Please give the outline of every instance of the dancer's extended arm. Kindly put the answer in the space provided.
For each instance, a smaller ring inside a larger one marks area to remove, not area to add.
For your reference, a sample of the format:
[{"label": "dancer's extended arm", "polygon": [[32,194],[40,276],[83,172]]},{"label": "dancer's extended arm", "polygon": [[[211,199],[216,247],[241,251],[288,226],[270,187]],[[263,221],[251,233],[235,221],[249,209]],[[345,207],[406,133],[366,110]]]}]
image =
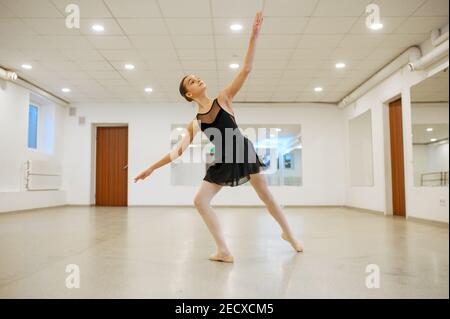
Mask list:
[{"label": "dancer's extended arm", "polygon": [[197,120],[193,119],[187,126],[186,135],[182,139],[178,145],[172,149],[172,151],[167,154],[158,161],[153,164],[134,178],[134,182],[140,179],[144,179],[150,175],[153,171],[173,161],[182,155],[185,150],[193,140],[195,136],[200,130]]}]

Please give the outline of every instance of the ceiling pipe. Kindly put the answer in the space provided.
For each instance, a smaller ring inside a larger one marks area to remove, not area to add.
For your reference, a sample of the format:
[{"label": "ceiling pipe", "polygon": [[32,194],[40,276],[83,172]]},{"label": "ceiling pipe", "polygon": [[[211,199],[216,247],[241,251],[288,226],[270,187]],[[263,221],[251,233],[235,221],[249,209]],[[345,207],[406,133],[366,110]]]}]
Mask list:
[{"label": "ceiling pipe", "polygon": [[446,40],[449,39],[449,25],[447,24],[448,25],[439,29],[434,29],[431,33],[431,42],[434,47],[436,47],[442,43]]},{"label": "ceiling pipe", "polygon": [[446,56],[447,55],[448,57],[449,44],[449,40],[447,39],[442,43],[430,52],[429,53],[425,55],[417,61],[409,63],[408,66],[410,71],[415,71],[422,70],[429,66],[440,59]]},{"label": "ceiling pipe", "polygon": [[51,101],[60,105],[65,106],[69,106],[71,103],[49,92],[44,89],[39,87],[32,83],[20,77],[19,77],[15,83]]},{"label": "ceiling pipe", "polygon": [[26,80],[18,76],[17,73],[4,69],[0,67],[0,78],[5,80],[12,81],[16,84],[25,88],[51,101],[64,106],[69,106],[69,102],[45,90]]},{"label": "ceiling pipe", "polygon": [[448,54],[449,46],[449,25],[447,24],[446,26],[439,29],[434,29],[431,33],[431,43],[435,48],[417,61],[412,62],[408,64],[409,70],[412,71],[422,70],[436,61]]},{"label": "ceiling pipe", "polygon": [[16,81],[18,77],[16,73],[11,71],[0,68],[0,78],[6,80],[12,81]]},{"label": "ceiling pipe", "polygon": [[406,50],[400,55],[373,75],[340,101],[338,104],[338,108],[342,108],[353,102],[364,94],[387,78],[400,69],[409,63],[416,61],[421,58],[422,54],[420,48],[417,46],[412,46]]}]

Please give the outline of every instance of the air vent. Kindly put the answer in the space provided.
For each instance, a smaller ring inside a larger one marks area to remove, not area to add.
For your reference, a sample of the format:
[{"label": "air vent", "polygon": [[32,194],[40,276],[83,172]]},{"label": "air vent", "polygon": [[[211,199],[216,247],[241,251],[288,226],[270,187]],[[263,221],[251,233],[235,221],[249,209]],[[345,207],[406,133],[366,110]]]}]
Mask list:
[{"label": "air vent", "polygon": [[76,114],[76,108],[74,107],[70,107],[69,110],[69,116],[75,116]]}]

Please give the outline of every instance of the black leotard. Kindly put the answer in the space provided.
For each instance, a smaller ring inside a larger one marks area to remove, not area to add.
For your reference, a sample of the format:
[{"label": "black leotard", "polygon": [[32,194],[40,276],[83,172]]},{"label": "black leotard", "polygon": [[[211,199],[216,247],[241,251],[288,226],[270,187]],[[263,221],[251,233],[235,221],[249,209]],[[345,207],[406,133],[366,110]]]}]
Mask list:
[{"label": "black leotard", "polygon": [[196,117],[200,124],[201,129],[215,146],[215,158],[213,164],[208,167],[204,180],[224,186],[238,186],[250,180],[250,174],[260,173],[261,169],[268,167],[260,159],[256,152],[252,142],[240,132],[233,115],[223,109],[215,98],[209,111],[205,113],[197,113]]}]

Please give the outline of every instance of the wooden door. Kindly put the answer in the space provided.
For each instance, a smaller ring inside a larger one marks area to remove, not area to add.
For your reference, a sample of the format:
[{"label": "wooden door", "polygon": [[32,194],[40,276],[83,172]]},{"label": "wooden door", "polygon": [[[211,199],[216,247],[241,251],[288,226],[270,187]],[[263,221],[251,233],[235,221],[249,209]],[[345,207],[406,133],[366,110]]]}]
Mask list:
[{"label": "wooden door", "polygon": [[127,206],[128,167],[128,127],[97,127],[96,154],[96,193],[95,200],[97,206]]},{"label": "wooden door", "polygon": [[390,135],[391,165],[392,189],[393,215],[400,216],[406,216],[405,199],[405,190],[404,167],[403,138],[402,115],[402,103],[400,98],[399,100],[394,101],[389,104],[389,113]]}]

